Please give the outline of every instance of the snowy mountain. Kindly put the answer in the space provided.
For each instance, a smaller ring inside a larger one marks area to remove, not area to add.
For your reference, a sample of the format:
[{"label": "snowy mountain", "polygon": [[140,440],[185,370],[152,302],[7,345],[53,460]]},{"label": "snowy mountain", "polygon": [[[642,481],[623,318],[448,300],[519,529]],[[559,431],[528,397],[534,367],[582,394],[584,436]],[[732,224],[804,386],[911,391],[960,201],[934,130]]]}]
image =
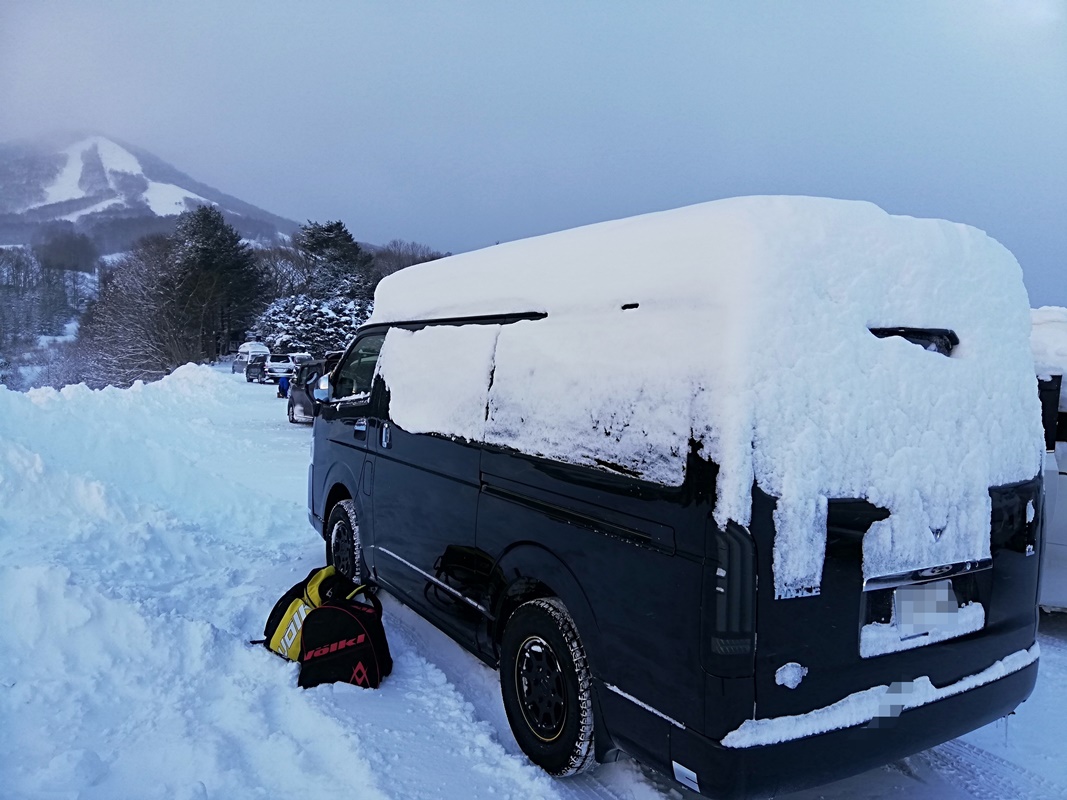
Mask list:
[{"label": "snowy mountain", "polygon": [[232,225],[248,238],[269,241],[295,230],[297,224],[200,183],[148,152],[105,136],[94,134],[70,134],[35,142],[16,142],[0,145],[0,244],[22,244],[30,242],[40,226],[58,222],[72,223],[77,231],[92,236],[102,253],[125,250],[133,240],[148,233],[169,232],[177,215],[200,204],[217,205]]}]

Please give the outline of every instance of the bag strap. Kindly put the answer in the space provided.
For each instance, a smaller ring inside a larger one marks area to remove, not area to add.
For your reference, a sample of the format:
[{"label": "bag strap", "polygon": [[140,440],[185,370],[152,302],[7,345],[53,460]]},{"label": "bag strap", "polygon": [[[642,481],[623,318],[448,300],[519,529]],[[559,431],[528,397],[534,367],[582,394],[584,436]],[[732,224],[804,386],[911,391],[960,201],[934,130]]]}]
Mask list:
[{"label": "bag strap", "polygon": [[344,599],[351,600],[358,594],[362,593],[379,615],[383,613],[383,608],[381,603],[375,594],[367,590],[368,586],[365,584],[359,586],[353,591],[348,594]]}]

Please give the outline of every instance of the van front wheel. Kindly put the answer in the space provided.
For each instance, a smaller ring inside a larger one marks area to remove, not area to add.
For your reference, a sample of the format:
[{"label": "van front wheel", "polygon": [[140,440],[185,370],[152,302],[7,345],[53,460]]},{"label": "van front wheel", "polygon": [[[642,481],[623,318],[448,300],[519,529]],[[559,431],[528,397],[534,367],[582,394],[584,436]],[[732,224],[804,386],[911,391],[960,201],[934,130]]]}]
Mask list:
[{"label": "van front wheel", "polygon": [[361,544],[358,518],[353,501],[345,500],[336,504],[330,513],[327,525],[327,560],[338,571],[358,585],[362,585],[367,582],[368,574]]},{"label": "van front wheel", "polygon": [[592,692],[591,677],[585,652],[572,618],[561,601],[556,598],[530,600],[518,607],[507,623],[501,642],[500,678],[503,701],[510,725],[520,748],[535,763],[554,776],[568,776],[582,771],[594,765]]}]

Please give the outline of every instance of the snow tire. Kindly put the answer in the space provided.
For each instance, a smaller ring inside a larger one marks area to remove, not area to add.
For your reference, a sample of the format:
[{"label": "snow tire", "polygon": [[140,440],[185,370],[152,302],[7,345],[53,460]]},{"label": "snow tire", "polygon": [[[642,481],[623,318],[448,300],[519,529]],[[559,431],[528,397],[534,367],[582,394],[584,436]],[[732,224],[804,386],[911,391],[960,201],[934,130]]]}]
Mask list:
[{"label": "snow tire", "polygon": [[592,680],[585,651],[572,618],[559,598],[542,598],[529,601],[519,606],[507,622],[501,642],[500,678],[503,701],[511,728],[520,747],[531,760],[550,774],[559,777],[574,775],[595,765],[593,726]]},{"label": "snow tire", "polygon": [[336,504],[330,513],[327,525],[327,562],[335,566],[337,570],[358,585],[366,584],[369,577],[361,543],[358,517],[353,500],[345,500]]}]

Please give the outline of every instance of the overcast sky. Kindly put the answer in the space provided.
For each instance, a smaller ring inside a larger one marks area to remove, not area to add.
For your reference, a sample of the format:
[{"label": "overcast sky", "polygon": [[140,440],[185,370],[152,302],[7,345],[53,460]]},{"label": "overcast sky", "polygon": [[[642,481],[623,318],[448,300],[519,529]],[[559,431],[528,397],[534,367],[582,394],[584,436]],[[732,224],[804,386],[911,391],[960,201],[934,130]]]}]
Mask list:
[{"label": "overcast sky", "polygon": [[1033,305],[1067,303],[1067,0],[778,0],[483,2],[297,2],[185,0],[178,2],[0,0],[0,141],[67,129],[93,129],[147,149],[203,183],[296,221],[342,219],[359,240],[380,243],[400,237],[454,252],[612,218],[742,194],[806,194],[870,200],[895,213],[941,217],[981,227],[1010,248],[1021,262]]}]

